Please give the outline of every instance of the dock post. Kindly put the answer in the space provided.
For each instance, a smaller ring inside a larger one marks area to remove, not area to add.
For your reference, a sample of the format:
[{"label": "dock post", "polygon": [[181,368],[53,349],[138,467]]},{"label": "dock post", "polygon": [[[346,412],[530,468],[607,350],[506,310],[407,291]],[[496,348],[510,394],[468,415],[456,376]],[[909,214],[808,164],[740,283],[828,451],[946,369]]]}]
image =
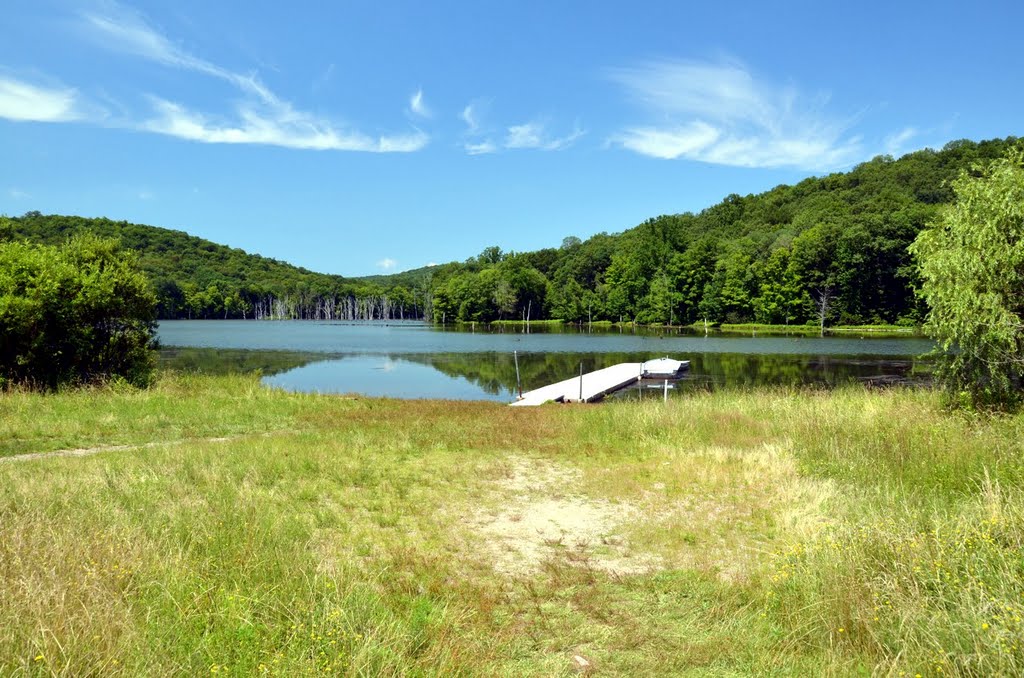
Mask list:
[{"label": "dock post", "polygon": [[522,389],[521,384],[519,367],[518,362],[517,351],[514,351],[514,357],[516,373],[517,382],[518,398],[522,400]]},{"label": "dock post", "polygon": [[580,365],[580,372],[579,393],[579,402],[583,402],[583,363],[581,360]]},{"label": "dock post", "polygon": [[668,379],[665,379],[664,384],[664,399],[663,401],[667,403],[668,393]]}]

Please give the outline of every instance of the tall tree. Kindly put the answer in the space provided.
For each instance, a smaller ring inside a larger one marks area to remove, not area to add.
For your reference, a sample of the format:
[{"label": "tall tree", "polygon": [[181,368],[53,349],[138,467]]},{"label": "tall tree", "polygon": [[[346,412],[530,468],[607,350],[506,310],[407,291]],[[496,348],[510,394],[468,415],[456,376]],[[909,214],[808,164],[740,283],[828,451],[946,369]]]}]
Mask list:
[{"label": "tall tree", "polygon": [[1024,146],[1018,145],[1005,156],[969,173],[963,172],[953,184],[955,202],[942,210],[940,218],[919,234],[911,249],[917,258],[922,280],[921,292],[930,306],[925,328],[938,342],[942,351],[939,376],[952,402],[985,407],[1017,406],[1021,401],[1024,382]]}]

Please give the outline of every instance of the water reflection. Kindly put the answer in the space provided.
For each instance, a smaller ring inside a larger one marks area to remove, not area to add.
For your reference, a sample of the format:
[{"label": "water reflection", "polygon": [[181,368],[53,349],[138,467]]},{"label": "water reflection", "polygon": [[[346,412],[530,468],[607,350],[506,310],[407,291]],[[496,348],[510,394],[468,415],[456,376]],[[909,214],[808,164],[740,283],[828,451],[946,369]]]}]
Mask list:
[{"label": "water reflection", "polygon": [[[696,388],[746,387],[765,385],[806,386],[834,386],[851,383],[878,384],[920,384],[930,380],[931,363],[912,358],[895,358],[891,356],[833,356],[707,353],[668,356],[691,361],[690,370],[673,391],[679,393]],[[515,394],[516,386],[514,356],[501,354],[445,354],[432,356],[410,355],[404,359],[429,364],[446,375],[464,377],[479,387],[482,392],[507,399]],[[602,354],[530,354],[518,356],[523,391],[566,379],[579,373],[580,367],[586,372],[624,362],[641,362],[658,356],[647,353],[626,352]]]},{"label": "water reflection", "polygon": [[[270,385],[291,390],[408,398],[513,400],[516,393],[516,369],[512,353],[400,353],[385,355],[327,355],[323,354],[190,348],[163,350],[162,364],[173,369],[195,369],[210,373],[261,370]],[[830,387],[850,383],[880,384],[928,382],[931,364],[911,357],[743,353],[671,353],[670,357],[691,360],[690,371],[669,395],[675,395],[696,389],[769,385]],[[650,352],[562,353],[525,353],[518,356],[523,391],[565,379],[579,373],[581,362],[585,372],[623,362],[638,362],[661,356]],[[623,397],[639,396],[628,391]]]},{"label": "water reflection", "polygon": [[296,391],[327,393],[354,393],[377,397],[471,400],[511,400],[511,391],[490,384],[490,390],[483,388],[474,380],[464,375],[444,373],[431,364],[392,356],[346,356],[346,357],[315,362],[263,379],[268,385]]},{"label": "water reflection", "polygon": [[158,363],[161,368],[187,372],[197,372],[216,375],[222,374],[259,372],[265,375],[272,375],[291,370],[309,363],[324,360],[325,356],[319,353],[308,353],[291,351],[255,350],[224,348],[172,347],[161,349],[158,353]]}]

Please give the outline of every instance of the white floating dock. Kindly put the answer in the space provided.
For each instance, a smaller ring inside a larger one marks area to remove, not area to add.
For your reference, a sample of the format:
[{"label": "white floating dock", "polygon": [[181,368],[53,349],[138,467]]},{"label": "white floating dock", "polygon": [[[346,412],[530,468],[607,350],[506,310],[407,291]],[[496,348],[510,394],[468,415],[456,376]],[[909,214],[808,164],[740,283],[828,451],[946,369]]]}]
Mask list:
[{"label": "white floating dock", "polygon": [[610,393],[621,389],[640,380],[643,363],[622,363],[578,376],[547,386],[523,393],[522,398],[509,404],[513,406],[536,406],[550,401],[561,402],[591,402],[597,400]]},{"label": "white floating dock", "polygon": [[691,361],[683,361],[672,359],[666,357],[646,361],[642,364],[641,371],[642,378],[647,379],[678,379],[684,371],[688,370]]}]

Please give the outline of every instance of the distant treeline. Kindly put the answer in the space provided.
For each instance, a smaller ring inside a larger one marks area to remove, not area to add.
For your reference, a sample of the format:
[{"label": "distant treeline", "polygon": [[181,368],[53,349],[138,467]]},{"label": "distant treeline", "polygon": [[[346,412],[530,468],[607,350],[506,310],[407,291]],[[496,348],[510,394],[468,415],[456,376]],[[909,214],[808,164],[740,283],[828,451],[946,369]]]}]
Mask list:
[{"label": "distant treeline", "polygon": [[102,219],[30,213],[16,218],[0,218],[0,239],[22,239],[49,244],[60,244],[76,233],[87,232],[120,240],[122,246],[137,252],[141,266],[152,282],[158,299],[158,317],[163,319],[204,318],[358,320],[423,318],[426,289],[415,289],[393,282],[370,282],[317,273],[279,261],[221,245],[174,230]]},{"label": "distant treeline", "polygon": [[432,309],[437,320],[490,321],[504,318],[558,318],[570,321],[604,320],[662,324],[687,324],[698,322],[797,324],[825,321],[835,324],[917,324],[926,312],[914,292],[917,283],[916,270],[907,248],[922,228],[953,195],[949,181],[973,165],[1003,155],[1015,138],[982,142],[958,141],[947,144],[941,151],[923,150],[899,158],[879,156],[848,171],[778,187],[758,195],[731,195],[703,212],[657,217],[619,235],[599,234],[584,241],[567,237],[559,248],[510,255],[492,247],[467,262],[436,267],[431,271]]},{"label": "distant treeline", "polygon": [[1003,155],[1015,139],[951,142],[939,151],[927,149],[896,158],[881,155],[848,171],[778,187],[758,195],[732,195],[701,212],[656,217],[618,235],[600,234],[587,239],[565,238],[560,247],[510,254],[495,246],[468,260],[389,276],[354,278],[320,274],[190,236],[183,232],[107,220],[31,214],[0,220],[0,238],[21,238],[55,244],[83,230],[114,238],[139,253],[141,265],[155,284],[160,318],[428,319],[436,322],[559,319],[574,322],[606,320],[658,324],[709,322],[791,324],[918,324],[925,311],[915,294],[916,270],[906,248],[953,194],[949,183],[960,171]]}]

